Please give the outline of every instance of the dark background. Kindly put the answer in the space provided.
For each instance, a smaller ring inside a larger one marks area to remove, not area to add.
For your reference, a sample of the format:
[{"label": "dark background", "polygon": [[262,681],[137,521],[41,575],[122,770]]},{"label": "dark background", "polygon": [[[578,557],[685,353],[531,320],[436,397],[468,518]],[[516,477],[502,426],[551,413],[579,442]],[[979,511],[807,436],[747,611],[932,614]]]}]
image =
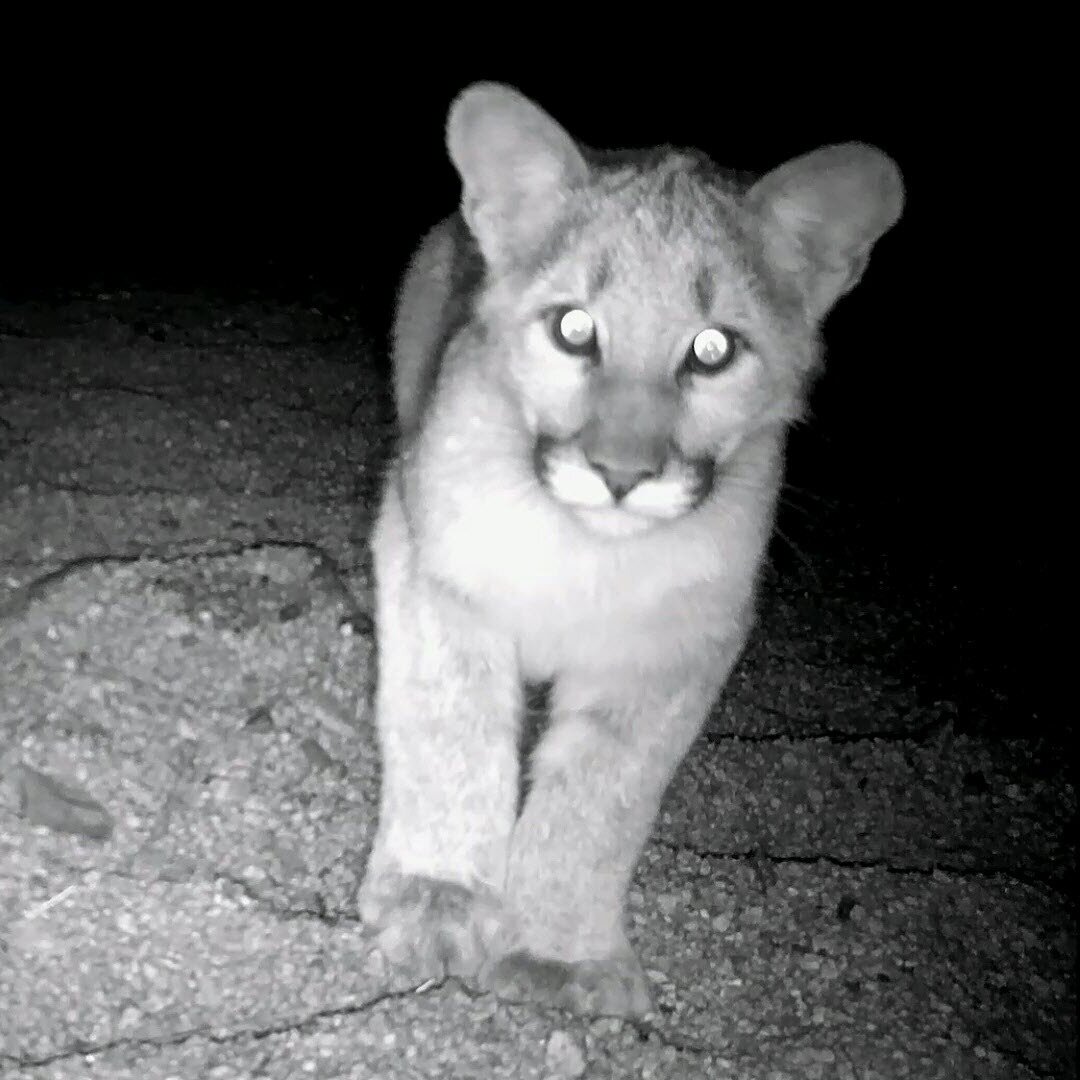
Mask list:
[{"label": "dark background", "polygon": [[911,574],[948,579],[989,664],[1008,663],[1018,685],[1037,681],[1036,657],[1044,658],[1051,446],[1031,404],[1041,392],[1026,289],[1024,228],[1004,176],[1032,151],[1033,133],[1001,107],[992,81],[934,81],[914,54],[900,68],[867,63],[792,67],[780,83],[718,51],[668,71],[578,63],[558,56],[534,71],[511,63],[442,66],[398,56],[390,74],[334,62],[297,68],[271,55],[241,68],[195,66],[163,55],[142,60],[138,71],[87,70],[77,86],[36,82],[9,144],[8,208],[0,257],[0,298],[91,286],[141,285],[336,303],[355,310],[376,333],[386,330],[397,280],[421,232],[455,205],[458,185],[442,144],[445,113],[454,92],[478,77],[510,81],[539,102],[583,142],[602,147],[671,143],[701,147],[723,165],[760,172],[825,143],[856,139],[877,144],[899,163],[908,189],[905,216],[877,246],[862,284],[831,313],[825,328],[828,365],[812,399],[812,419],[792,439],[790,480],[800,491],[855,507],[850,535],[872,528],[870,541]]}]

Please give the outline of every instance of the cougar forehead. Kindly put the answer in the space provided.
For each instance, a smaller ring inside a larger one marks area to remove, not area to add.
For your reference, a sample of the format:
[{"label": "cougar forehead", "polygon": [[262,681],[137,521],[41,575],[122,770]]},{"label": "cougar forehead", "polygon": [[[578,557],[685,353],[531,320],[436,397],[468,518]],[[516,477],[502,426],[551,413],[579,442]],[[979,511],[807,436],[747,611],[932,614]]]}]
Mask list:
[{"label": "cougar forehead", "polygon": [[672,150],[595,169],[588,183],[568,195],[563,214],[538,250],[488,286],[488,304],[482,298],[478,309],[505,314],[511,305],[524,320],[553,302],[581,305],[600,322],[605,367],[636,378],[671,375],[689,339],[703,327],[720,324],[739,330],[769,366],[801,374],[814,366],[817,342],[804,323],[797,299],[770,275],[748,215],[740,201],[742,185],[696,153]]}]

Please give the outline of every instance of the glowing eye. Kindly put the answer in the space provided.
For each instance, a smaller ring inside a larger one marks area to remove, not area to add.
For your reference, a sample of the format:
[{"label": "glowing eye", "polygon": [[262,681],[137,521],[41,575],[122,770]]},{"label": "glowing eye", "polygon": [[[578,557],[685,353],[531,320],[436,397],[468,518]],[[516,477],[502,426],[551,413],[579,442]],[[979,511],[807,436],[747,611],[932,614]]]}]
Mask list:
[{"label": "glowing eye", "polygon": [[556,312],[553,324],[552,335],[556,345],[567,352],[579,355],[592,354],[596,348],[596,330],[594,321],[587,311],[579,308],[563,308]]},{"label": "glowing eye", "polygon": [[698,374],[716,374],[731,364],[738,353],[738,340],[734,332],[715,328],[708,328],[697,333],[687,359],[689,369]]}]

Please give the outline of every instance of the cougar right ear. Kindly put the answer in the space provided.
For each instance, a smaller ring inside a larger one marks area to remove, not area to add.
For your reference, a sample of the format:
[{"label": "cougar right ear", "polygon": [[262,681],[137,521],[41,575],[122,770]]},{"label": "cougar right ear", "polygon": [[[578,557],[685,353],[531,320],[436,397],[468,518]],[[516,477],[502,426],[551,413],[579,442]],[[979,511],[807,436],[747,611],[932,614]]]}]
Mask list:
[{"label": "cougar right ear", "polygon": [[555,120],[515,89],[498,83],[480,82],[467,87],[454,101],[448,115],[446,137],[449,154],[463,182],[462,212],[486,259],[497,262],[536,246],[558,218],[569,192],[588,177],[588,166],[575,142]]}]

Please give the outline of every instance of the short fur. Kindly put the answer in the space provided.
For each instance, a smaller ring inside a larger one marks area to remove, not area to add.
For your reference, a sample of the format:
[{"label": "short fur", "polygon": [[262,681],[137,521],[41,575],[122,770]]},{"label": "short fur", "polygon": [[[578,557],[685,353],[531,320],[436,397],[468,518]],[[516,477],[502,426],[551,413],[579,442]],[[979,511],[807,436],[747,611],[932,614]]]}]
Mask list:
[{"label": "short fur", "polygon": [[[394,333],[395,390],[403,441],[387,480],[375,536],[380,662],[377,713],[383,773],[379,831],[361,892],[361,911],[388,960],[412,979],[475,973],[500,996],[557,1003],[586,1013],[639,1014],[649,1009],[648,987],[625,934],[623,908],[628,882],[671,776],[697,734],[742,648],[753,616],[755,582],[772,526],[787,424],[799,414],[819,353],[817,327],[834,301],[857,282],[872,245],[899,217],[903,195],[897,167],[878,150],[857,144],[819,149],[748,186],[720,172],[700,154],[666,150],[609,159],[582,150],[549,116],[510,87],[479,83],[462,92],[450,110],[446,142],[463,182],[462,208],[426,236],[402,285]],[[551,680],[551,722],[532,759],[529,792],[519,815],[518,742],[524,680]],[[697,363],[696,334],[712,326],[714,348],[734,347],[716,368]],[[582,350],[570,346],[559,321],[568,309],[580,335],[595,334]]]}]

